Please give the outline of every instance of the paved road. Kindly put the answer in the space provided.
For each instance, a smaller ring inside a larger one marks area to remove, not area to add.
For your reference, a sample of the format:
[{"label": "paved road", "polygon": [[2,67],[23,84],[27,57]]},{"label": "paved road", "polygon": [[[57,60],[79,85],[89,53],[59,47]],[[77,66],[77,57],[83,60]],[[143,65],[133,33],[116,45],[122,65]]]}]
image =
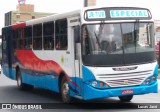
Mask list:
[{"label": "paved road", "polygon": [[[114,106],[114,104],[110,104],[110,103],[121,104],[118,98],[112,98],[97,100],[90,101],[86,102],[92,103],[96,102],[97,103],[101,103],[102,106],[96,109],[87,109],[87,106],[83,104],[85,103],[87,103],[80,100],[77,100],[73,101],[77,104],[72,104],[68,105],[61,104],[61,99],[59,95],[50,91],[38,88],[33,89],[35,90],[29,91],[19,91],[16,85],[16,81],[9,79],[3,75],[0,75],[0,103],[54,103],[57,105],[58,103],[58,108],[60,109],[48,110],[31,110],[31,112],[62,112],[60,111],[67,112],[65,111],[71,112],[76,110],[74,109],[76,108],[80,108],[75,111],[81,111],[80,112],[84,111],[84,112],[88,111],[103,112],[129,112],[138,112],[143,111],[145,110],[139,109],[132,109],[134,110],[122,109],[121,110],[113,109],[111,110],[105,109],[106,104],[109,105],[110,105],[110,107]],[[160,103],[160,94],[159,92],[159,94],[152,94],[136,96],[133,99],[131,103],[126,104],[127,107],[131,107],[131,108],[135,106],[135,103]],[[21,112],[22,110],[0,110],[0,112]],[[153,110],[148,109],[147,111],[146,109],[145,112],[151,112],[149,111],[156,112],[160,111],[160,110],[157,109]],[[73,108],[71,109],[62,109],[60,108],[65,108],[61,106],[66,106],[66,108]],[[96,104],[91,105],[96,108],[97,104]],[[24,110],[22,111],[24,112],[28,112],[28,110]],[[79,103],[84,103],[82,104],[78,104]],[[160,89],[159,91],[160,92]]]}]

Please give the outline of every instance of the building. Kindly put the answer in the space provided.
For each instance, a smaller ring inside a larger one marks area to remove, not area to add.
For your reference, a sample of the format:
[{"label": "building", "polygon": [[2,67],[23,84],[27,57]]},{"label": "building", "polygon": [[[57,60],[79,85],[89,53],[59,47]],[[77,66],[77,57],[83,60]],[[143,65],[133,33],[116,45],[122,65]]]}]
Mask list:
[{"label": "building", "polygon": [[95,6],[96,4],[96,0],[87,0],[88,2],[88,6]]},{"label": "building", "polygon": [[[4,25],[6,26],[14,24],[21,22],[27,21],[27,20],[39,18],[47,16],[54,14],[56,13],[48,13],[38,12],[34,12],[34,5],[30,4],[25,4],[25,0],[18,0],[19,4],[18,3],[16,11],[12,11],[5,13],[5,23]],[[96,4],[96,0],[84,0],[84,5],[85,7],[90,6],[95,6]]]},{"label": "building", "polygon": [[16,11],[12,11],[5,13],[5,26],[11,25],[14,24],[21,22],[27,21],[27,20],[39,18],[47,16],[54,14],[55,13],[48,13],[38,12],[34,12],[34,5],[28,4],[19,4],[17,5],[17,9]]},{"label": "building", "polygon": [[96,4],[96,0],[84,0],[84,6],[86,7],[91,6],[95,6]]}]

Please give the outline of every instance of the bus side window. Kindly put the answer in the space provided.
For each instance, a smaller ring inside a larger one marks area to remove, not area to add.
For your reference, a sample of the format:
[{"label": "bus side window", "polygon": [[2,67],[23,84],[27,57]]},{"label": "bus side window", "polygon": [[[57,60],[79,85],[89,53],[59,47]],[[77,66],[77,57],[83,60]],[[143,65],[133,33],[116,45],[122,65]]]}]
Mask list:
[{"label": "bus side window", "polygon": [[17,49],[21,50],[24,49],[24,29],[22,28],[18,28],[20,29],[16,29],[17,36],[16,34],[17,38],[16,36],[17,39],[17,43],[18,43]]},{"label": "bus side window", "polygon": [[24,29],[24,41],[25,39],[24,43],[25,49],[32,49],[32,28],[33,27],[29,26],[25,28]]},{"label": "bus side window", "polygon": [[57,40],[56,43],[56,49],[60,49],[61,48],[60,45],[60,41]]},{"label": "bus side window", "polygon": [[45,51],[46,50],[50,50],[54,49],[54,21],[50,22],[47,22],[43,24],[43,38],[44,42],[43,43]]},{"label": "bus side window", "polygon": [[12,31],[13,37],[13,48],[16,49],[17,49],[17,33],[15,29]]},{"label": "bus side window", "polygon": [[33,28],[33,49],[36,50],[42,50],[42,24],[36,24],[38,25],[34,25]]},{"label": "bus side window", "polygon": [[68,36],[67,31],[67,19],[63,19],[61,20],[57,20],[55,23],[55,35],[56,49],[59,50],[67,50],[68,46],[68,38],[67,34]]}]

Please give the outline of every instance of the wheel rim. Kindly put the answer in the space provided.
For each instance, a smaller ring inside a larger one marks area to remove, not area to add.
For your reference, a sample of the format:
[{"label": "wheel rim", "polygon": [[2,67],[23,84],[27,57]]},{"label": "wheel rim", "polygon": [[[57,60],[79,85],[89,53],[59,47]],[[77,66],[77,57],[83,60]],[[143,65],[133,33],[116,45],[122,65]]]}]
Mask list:
[{"label": "wheel rim", "polygon": [[62,95],[64,102],[69,102],[69,96],[70,98],[69,93],[69,86],[67,82],[65,82],[62,87]]}]

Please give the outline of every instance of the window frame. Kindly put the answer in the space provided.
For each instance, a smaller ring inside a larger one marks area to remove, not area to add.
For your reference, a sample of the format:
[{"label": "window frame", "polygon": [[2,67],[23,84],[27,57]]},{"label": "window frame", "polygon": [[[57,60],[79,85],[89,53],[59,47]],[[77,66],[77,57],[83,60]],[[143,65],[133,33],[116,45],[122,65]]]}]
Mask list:
[{"label": "window frame", "polygon": [[[43,29],[42,29],[43,28],[42,23],[36,24],[33,25],[33,50],[42,50],[42,31]],[[40,28],[37,28],[37,27],[40,27]],[[39,42],[38,41],[39,41]],[[37,42],[38,42],[38,43]]]},{"label": "window frame", "polygon": [[[24,28],[24,48],[25,50],[31,50],[33,48],[32,37],[33,36],[33,31],[32,30],[33,30],[32,26],[27,26]],[[31,35],[29,35],[29,33],[27,29],[29,29],[31,31],[30,33],[31,33]],[[28,44],[26,45],[26,40]],[[31,41],[28,43],[28,41]],[[29,28],[30,28],[30,29]],[[26,31],[27,31],[27,32]],[[29,44],[29,45],[28,44]],[[27,47],[26,47],[27,46]]]},{"label": "window frame", "polygon": [[[55,44],[55,25],[54,21],[49,21],[51,22],[44,22],[43,25],[43,49],[46,50],[54,50],[55,46],[54,48]],[[50,46],[49,43],[47,46],[46,39],[48,43],[49,41],[50,43],[50,39],[52,41]],[[48,26],[49,30],[44,29],[47,28]],[[50,34],[46,34],[49,32]],[[51,32],[48,31],[50,30]],[[51,47],[46,47],[49,46]],[[46,32],[47,30],[48,32]],[[50,25],[52,26],[49,26]]]},{"label": "window frame", "polygon": [[[58,50],[67,50],[68,48],[68,23],[67,18],[63,19],[60,19],[55,21],[55,49]],[[65,41],[63,40],[66,39]],[[65,29],[62,29],[63,28]]]}]

